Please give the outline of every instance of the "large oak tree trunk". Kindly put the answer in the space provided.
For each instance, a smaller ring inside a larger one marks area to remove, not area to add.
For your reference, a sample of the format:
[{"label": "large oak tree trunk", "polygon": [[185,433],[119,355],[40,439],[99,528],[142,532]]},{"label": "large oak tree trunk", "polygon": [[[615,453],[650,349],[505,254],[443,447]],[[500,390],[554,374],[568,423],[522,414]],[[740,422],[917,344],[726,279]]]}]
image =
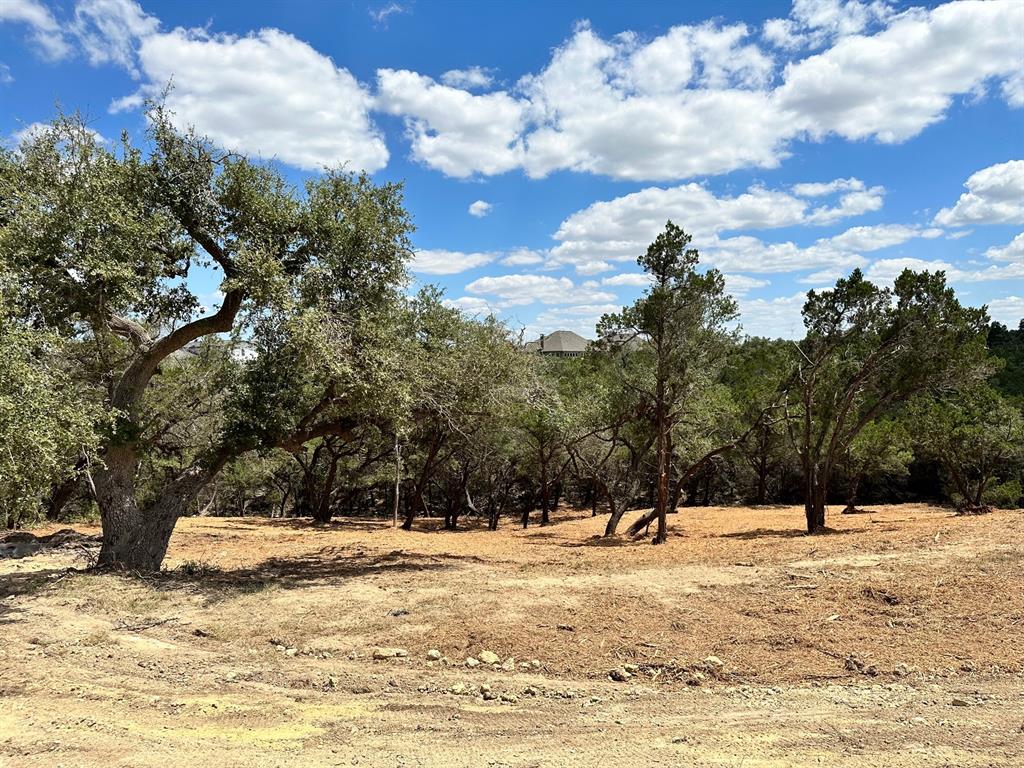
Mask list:
[{"label": "large oak tree trunk", "polygon": [[192,468],[167,486],[159,498],[145,510],[138,505],[134,485],[136,454],[130,447],[118,446],[109,449],[104,457],[105,468],[95,474],[96,499],[101,513],[103,537],[97,565],[120,567],[141,571],[159,571],[177,520],[189,507],[202,487],[210,480],[211,473]]}]

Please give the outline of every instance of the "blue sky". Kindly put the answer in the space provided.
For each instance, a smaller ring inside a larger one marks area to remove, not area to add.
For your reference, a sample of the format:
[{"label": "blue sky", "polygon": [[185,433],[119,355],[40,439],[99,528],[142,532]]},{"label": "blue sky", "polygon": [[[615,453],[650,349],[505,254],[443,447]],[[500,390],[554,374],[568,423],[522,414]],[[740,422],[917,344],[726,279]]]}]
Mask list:
[{"label": "blue sky", "polygon": [[[565,327],[591,336],[596,318],[638,296],[644,284],[634,260],[670,217],[692,234],[705,264],[721,269],[741,306],[743,328],[751,334],[800,335],[799,311],[805,290],[828,285],[857,265],[883,284],[905,267],[944,269],[965,302],[989,305],[993,318],[1015,326],[1024,313],[1024,7],[1020,0],[917,5],[871,0],[798,0],[793,3],[630,3],[226,2],[194,3],[117,0],[0,0],[0,135],[10,142],[61,107],[86,113],[92,127],[105,137],[142,132],[141,100],[174,79],[169,103],[179,118],[229,148],[275,161],[295,182],[329,164],[368,169],[379,180],[406,180],[407,204],[417,224],[415,280],[441,284],[449,300],[470,312],[494,311],[531,336]],[[215,281],[209,275],[193,284],[206,303],[215,303]]]}]

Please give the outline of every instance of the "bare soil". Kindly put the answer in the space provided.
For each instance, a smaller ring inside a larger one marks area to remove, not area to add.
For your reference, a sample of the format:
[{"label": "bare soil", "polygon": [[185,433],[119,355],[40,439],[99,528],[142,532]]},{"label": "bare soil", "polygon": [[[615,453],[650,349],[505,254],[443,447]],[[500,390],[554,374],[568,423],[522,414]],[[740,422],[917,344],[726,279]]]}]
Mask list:
[{"label": "bare soil", "polygon": [[[672,521],[667,545],[596,538],[606,520],[565,513],[545,528],[445,532],[429,525],[411,533],[357,518],[319,527],[303,520],[182,519],[172,539],[166,574],[145,578],[84,570],[95,551],[95,527],[75,526],[83,536],[56,535],[47,546],[19,543],[19,559],[0,559],[0,766],[247,766],[515,766],[1019,766],[1024,765],[1024,510],[958,518],[951,510],[916,505],[880,506],[859,515],[830,515],[831,534],[805,537],[799,507],[683,509]],[[485,650],[514,661],[509,669],[464,664]],[[376,647],[404,648],[405,657],[373,659]],[[608,678],[612,669],[630,673],[621,683]],[[427,660],[432,648],[446,660]]]}]

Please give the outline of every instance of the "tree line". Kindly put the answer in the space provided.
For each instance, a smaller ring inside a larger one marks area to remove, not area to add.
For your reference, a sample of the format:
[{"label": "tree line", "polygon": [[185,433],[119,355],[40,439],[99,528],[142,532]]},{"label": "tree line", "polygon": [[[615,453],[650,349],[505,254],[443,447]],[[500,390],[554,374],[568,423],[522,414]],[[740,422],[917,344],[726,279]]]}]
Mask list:
[{"label": "tree line", "polygon": [[[220,150],[193,132],[178,130],[160,104],[153,104],[144,144],[103,142],[77,117],[61,117],[0,155],[0,514],[8,527],[79,514],[98,514],[104,531],[99,563],[147,571],[159,568],[178,517],[191,514],[309,516],[324,524],[339,514],[390,517],[407,529],[432,516],[453,531],[467,515],[497,528],[502,520],[546,524],[561,503],[607,515],[605,534],[616,535],[625,510],[650,507],[625,533],[665,541],[668,515],[687,504],[804,503],[808,533],[825,530],[828,504],[856,513],[863,498],[947,500],[966,512],[1021,504],[1024,331],[991,323],[984,308],[963,307],[941,273],[904,271],[890,287],[874,285],[857,269],[828,290],[810,291],[803,309],[805,336],[795,341],[744,337],[720,272],[703,268],[687,233],[670,221],[638,261],[651,285],[635,303],[601,319],[595,344],[579,359],[524,353],[521,335],[496,319],[469,317],[429,286],[409,294],[412,225],[399,184],[376,184],[368,176],[330,169],[294,189],[273,166]],[[220,284],[214,312],[202,307],[196,285]]]}]

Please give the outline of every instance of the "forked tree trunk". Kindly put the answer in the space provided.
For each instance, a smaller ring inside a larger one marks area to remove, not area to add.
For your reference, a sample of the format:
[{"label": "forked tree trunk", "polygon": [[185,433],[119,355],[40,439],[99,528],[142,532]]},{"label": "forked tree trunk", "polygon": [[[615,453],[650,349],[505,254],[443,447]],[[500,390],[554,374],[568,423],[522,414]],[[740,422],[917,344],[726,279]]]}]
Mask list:
[{"label": "forked tree trunk", "polygon": [[141,571],[159,571],[177,520],[195,498],[200,490],[213,477],[211,472],[192,468],[167,486],[159,498],[146,509],[140,508],[136,499],[134,481],[136,454],[131,448],[116,446],[109,449],[104,457],[105,468],[94,474],[97,501],[101,514],[103,538],[97,564]]}]

